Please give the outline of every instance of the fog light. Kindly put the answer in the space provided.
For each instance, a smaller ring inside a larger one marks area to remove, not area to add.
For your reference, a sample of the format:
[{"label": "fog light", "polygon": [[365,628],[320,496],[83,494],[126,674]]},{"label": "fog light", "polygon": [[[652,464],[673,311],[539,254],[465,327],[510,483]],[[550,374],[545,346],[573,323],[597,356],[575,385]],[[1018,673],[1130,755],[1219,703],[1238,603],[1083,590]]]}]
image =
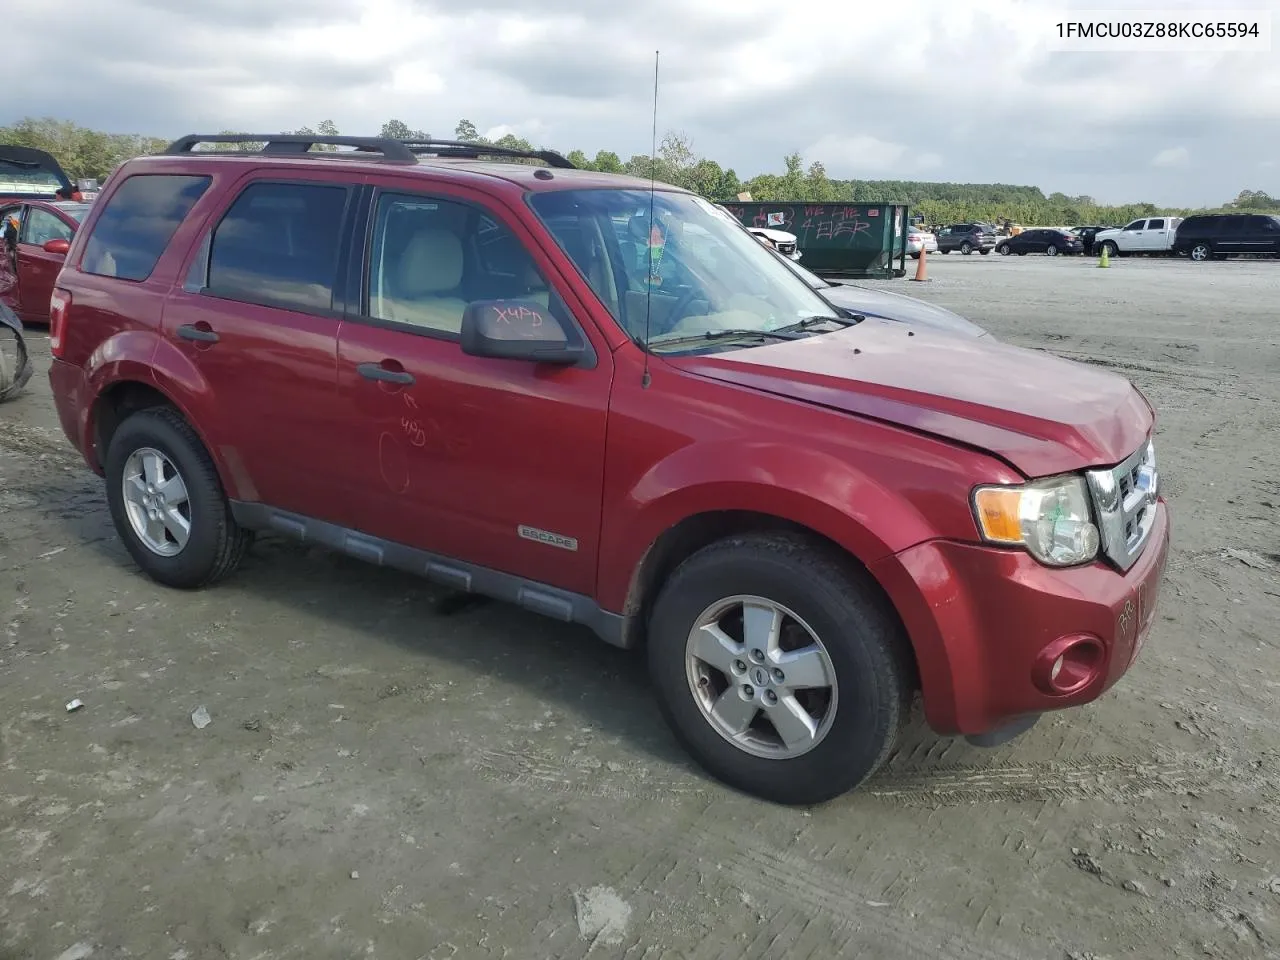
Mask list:
[{"label": "fog light", "polygon": [[1099,638],[1089,635],[1073,635],[1059,638],[1042,649],[1032,666],[1032,682],[1044,694],[1057,697],[1067,696],[1081,692],[1095,682],[1102,674],[1106,665],[1106,649]]}]

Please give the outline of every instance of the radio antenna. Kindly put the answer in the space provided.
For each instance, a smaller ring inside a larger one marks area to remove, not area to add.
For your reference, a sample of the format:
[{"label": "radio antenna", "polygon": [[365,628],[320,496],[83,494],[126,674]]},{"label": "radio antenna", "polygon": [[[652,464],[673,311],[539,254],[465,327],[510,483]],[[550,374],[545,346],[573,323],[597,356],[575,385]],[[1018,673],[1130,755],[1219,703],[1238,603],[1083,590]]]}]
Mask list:
[{"label": "radio antenna", "polygon": [[651,381],[649,369],[649,347],[652,295],[655,276],[653,237],[656,229],[655,209],[658,99],[659,59],[660,51],[655,51],[654,85],[653,94],[653,116],[651,146],[649,214],[650,231],[647,245],[648,257],[648,272],[646,288],[644,347],[644,365],[642,379],[642,387],[647,389]]}]

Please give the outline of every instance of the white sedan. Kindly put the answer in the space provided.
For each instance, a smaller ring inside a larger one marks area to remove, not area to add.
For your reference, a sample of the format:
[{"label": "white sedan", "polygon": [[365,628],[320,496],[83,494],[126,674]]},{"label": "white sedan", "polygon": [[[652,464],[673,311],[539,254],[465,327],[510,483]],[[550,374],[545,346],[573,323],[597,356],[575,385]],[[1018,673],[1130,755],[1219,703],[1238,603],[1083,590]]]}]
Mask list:
[{"label": "white sedan", "polygon": [[927,253],[936,253],[938,249],[936,234],[919,229],[912,228],[907,235],[906,253],[914,259],[918,259],[922,250]]}]

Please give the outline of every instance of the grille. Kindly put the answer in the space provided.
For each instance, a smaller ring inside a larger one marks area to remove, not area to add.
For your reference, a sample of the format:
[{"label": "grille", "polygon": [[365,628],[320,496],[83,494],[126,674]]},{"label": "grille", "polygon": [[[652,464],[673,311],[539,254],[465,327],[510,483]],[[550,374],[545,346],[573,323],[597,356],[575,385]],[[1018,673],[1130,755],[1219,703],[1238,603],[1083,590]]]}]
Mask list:
[{"label": "grille", "polygon": [[1098,518],[1103,554],[1122,570],[1127,570],[1140,556],[1153,527],[1158,507],[1158,474],[1153,443],[1149,440],[1117,466],[1088,471],[1086,476]]},{"label": "grille", "polygon": [[777,245],[777,249],[784,254],[789,254],[794,252],[797,244],[788,242],[782,242]]}]

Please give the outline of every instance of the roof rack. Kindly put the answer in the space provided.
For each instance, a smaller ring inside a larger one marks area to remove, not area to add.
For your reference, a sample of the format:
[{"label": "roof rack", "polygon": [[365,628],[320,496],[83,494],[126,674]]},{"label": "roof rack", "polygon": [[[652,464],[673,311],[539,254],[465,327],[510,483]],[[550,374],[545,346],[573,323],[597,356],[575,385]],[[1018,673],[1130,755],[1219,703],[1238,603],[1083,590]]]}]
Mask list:
[{"label": "roof rack", "polygon": [[358,157],[388,163],[413,164],[417,162],[415,155],[406,146],[404,142],[390,138],[308,134],[238,134],[187,135],[169,144],[163,152],[164,155],[182,155],[195,153],[194,146],[204,143],[261,143],[265,145],[261,150],[242,152],[251,155],[315,156],[308,151],[317,144],[354,147],[357,154],[377,153],[380,157]]},{"label": "roof rack", "polygon": [[[209,153],[213,151],[195,151],[196,145],[206,143],[264,143],[263,149],[239,153],[254,155],[317,156],[310,149],[316,145],[351,146],[356,154],[380,154],[376,157],[360,156],[356,158],[396,164],[415,164],[419,155],[476,159],[485,156],[536,159],[558,169],[575,169],[574,164],[560,153],[548,150],[525,150],[469,141],[430,139],[401,140],[392,138],[309,134],[237,134],[188,135],[172,142],[163,151],[163,155],[186,155],[197,152]],[[332,152],[320,156],[333,157]]]},{"label": "roof rack", "polygon": [[561,169],[576,169],[575,165],[564,156],[554,151],[546,150],[526,150],[470,141],[435,139],[399,141],[415,154],[431,154],[442,157],[477,158],[484,156],[537,159],[544,162],[549,166]]}]

